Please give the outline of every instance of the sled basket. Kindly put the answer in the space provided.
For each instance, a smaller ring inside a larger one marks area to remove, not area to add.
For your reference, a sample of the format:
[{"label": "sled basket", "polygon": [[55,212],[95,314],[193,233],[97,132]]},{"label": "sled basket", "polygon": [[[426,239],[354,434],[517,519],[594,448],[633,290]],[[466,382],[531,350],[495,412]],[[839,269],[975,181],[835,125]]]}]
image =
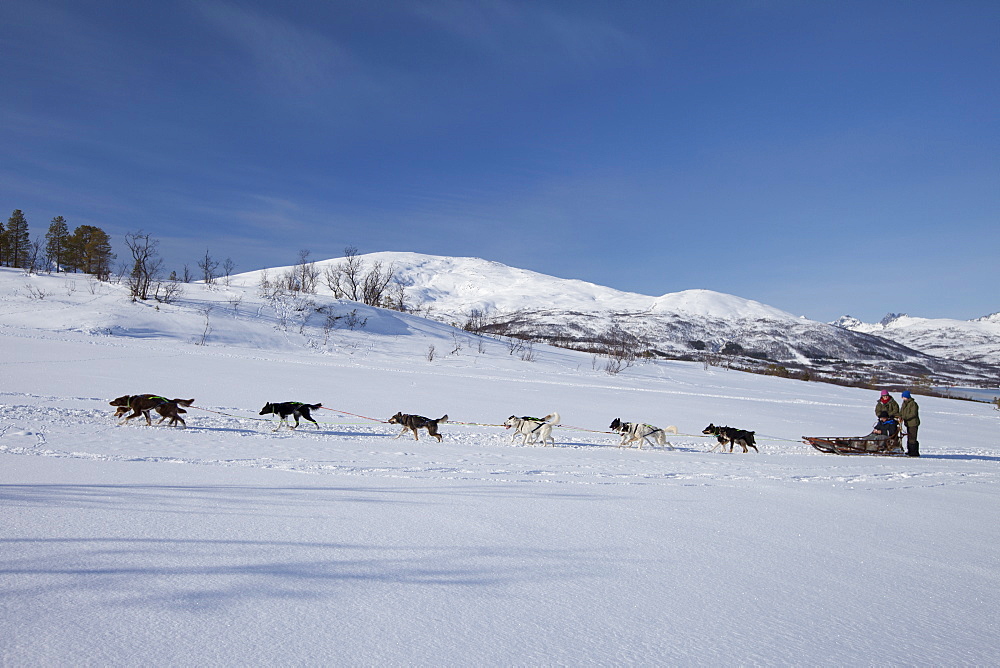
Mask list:
[{"label": "sled basket", "polygon": [[902,433],[885,439],[867,436],[835,437],[813,437],[803,436],[803,441],[821,452],[826,453],[846,455],[875,455],[892,456],[905,454],[902,444]]}]

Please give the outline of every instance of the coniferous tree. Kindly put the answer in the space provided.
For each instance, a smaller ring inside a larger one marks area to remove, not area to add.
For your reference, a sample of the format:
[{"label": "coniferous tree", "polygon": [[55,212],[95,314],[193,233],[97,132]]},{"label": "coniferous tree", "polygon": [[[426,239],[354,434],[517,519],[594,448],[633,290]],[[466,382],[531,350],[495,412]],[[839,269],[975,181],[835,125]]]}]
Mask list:
[{"label": "coniferous tree", "polygon": [[101,228],[88,225],[82,225],[77,227],[67,241],[66,252],[66,265],[74,270],[92,274],[100,280],[107,280],[111,272],[111,261],[116,257],[111,249],[110,238]]},{"label": "coniferous tree", "polygon": [[23,268],[28,259],[30,248],[30,239],[27,221],[21,209],[15,209],[8,220],[5,235],[6,256],[9,266],[17,268]]},{"label": "coniferous tree", "polygon": [[0,221],[0,266],[4,266],[6,263],[6,230],[2,221]]},{"label": "coniferous tree", "polygon": [[67,247],[69,236],[68,226],[63,216],[56,216],[51,221],[48,232],[46,234],[46,258],[50,271],[53,267],[56,271],[62,271],[66,261]]}]

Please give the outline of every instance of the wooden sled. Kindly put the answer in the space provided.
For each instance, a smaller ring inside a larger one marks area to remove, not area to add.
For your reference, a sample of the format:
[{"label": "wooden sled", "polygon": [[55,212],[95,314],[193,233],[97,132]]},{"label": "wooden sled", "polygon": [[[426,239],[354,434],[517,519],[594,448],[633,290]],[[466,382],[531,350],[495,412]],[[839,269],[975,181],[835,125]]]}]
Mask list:
[{"label": "wooden sled", "polygon": [[803,441],[821,452],[833,454],[850,455],[876,455],[891,456],[906,455],[901,441],[904,434],[898,434],[888,438],[878,438],[869,436],[835,437],[813,437],[803,436]]}]

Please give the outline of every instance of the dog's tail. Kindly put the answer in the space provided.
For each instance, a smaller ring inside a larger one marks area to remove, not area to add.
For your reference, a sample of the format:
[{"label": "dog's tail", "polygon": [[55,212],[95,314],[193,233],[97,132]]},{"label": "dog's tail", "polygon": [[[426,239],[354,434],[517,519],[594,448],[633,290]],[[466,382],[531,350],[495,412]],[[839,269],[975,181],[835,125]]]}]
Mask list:
[{"label": "dog's tail", "polygon": [[561,418],[558,412],[553,412],[543,417],[543,422],[548,422],[553,424],[557,424],[561,422]]},{"label": "dog's tail", "polygon": [[666,427],[661,430],[666,433],[677,434],[678,430],[676,426],[671,425]]},{"label": "dog's tail", "polygon": [[314,410],[318,409],[322,407],[322,403],[316,403],[318,404],[309,405],[311,404],[306,404],[306,405],[310,410]]},{"label": "dog's tail", "polygon": [[436,421],[436,422],[441,423],[447,422],[448,420],[448,416],[446,413],[445,415],[437,420]]},{"label": "dog's tail", "polygon": [[170,400],[170,402],[176,404],[180,406],[189,407],[195,402],[195,399],[175,399]]}]

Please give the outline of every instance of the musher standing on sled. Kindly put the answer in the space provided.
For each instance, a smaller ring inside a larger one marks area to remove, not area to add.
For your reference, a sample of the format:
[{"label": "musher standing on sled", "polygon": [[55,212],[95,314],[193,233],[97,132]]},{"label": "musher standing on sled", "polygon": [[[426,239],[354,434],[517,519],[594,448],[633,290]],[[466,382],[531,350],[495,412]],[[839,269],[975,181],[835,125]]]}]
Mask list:
[{"label": "musher standing on sled", "polygon": [[918,428],[920,424],[918,404],[913,400],[909,391],[905,389],[902,393],[903,403],[899,413],[901,419],[904,423],[906,427],[907,437],[907,456],[914,457],[919,457],[919,443],[917,439]]}]

